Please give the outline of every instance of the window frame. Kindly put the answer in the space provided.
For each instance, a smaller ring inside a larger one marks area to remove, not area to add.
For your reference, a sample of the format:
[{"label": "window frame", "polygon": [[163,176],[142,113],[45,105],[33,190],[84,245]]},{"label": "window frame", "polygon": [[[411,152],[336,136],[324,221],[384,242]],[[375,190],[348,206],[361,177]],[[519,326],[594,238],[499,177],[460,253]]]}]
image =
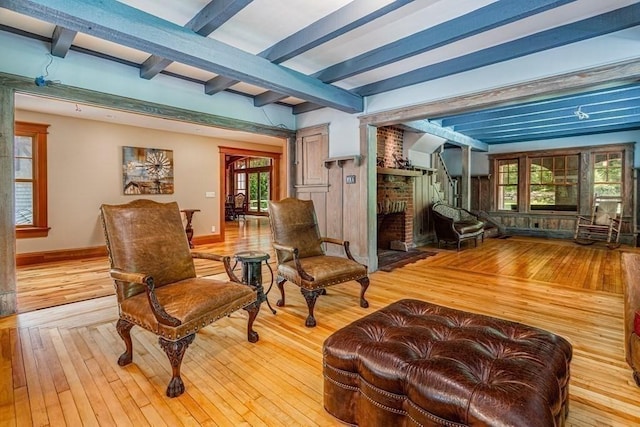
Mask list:
[{"label": "window frame", "polygon": [[[15,217],[14,220],[14,225],[16,229],[16,238],[24,238],[47,237],[50,229],[48,225],[47,164],[47,138],[49,125],[45,124],[16,121],[14,125],[14,136],[31,137],[33,145],[32,154],[33,209],[33,224],[27,225],[15,225]],[[18,180],[14,174],[14,186]],[[15,162],[16,156],[14,152],[13,156]]]},{"label": "window frame", "polygon": [[[633,191],[633,165],[635,142],[626,143],[605,143],[601,144],[527,151],[518,151],[489,154],[489,168],[491,203],[489,210],[492,214],[502,218],[513,217],[507,220],[511,224],[524,224],[525,218],[534,222],[533,218],[552,217],[562,220],[566,217],[575,218],[577,212],[562,211],[530,210],[529,191],[528,192],[530,182],[529,169],[530,158],[575,155],[579,155],[578,174],[578,215],[588,215],[592,210],[595,185],[594,184],[594,169],[595,155],[603,153],[621,153],[622,195],[624,206],[624,212],[632,212],[631,200],[634,196]],[[518,210],[512,211],[498,210],[498,183],[499,161],[518,158],[520,167],[518,188],[519,200]]]},{"label": "window frame", "polygon": [[[519,177],[520,169],[520,163],[518,158],[503,158],[496,161],[497,178],[496,187],[496,210],[503,212],[508,212],[517,211],[519,205],[520,195],[519,187],[520,175]],[[500,198],[502,193],[501,188],[514,185],[516,188],[516,199],[515,208],[508,209],[500,208],[501,202]],[[505,176],[511,176],[512,171],[508,170],[503,173],[500,169],[502,163],[510,169],[511,167],[515,166],[516,176],[516,180],[515,184],[511,183],[503,183],[501,179]]]},{"label": "window frame", "polygon": [[[527,159],[527,172],[529,176],[527,192],[527,210],[530,212],[566,212],[575,214],[579,211],[580,199],[579,194],[581,189],[579,180],[580,172],[580,155],[576,153],[565,153],[559,154],[550,153],[537,156],[529,156]],[[542,207],[534,209],[532,202],[532,190],[534,186],[551,186],[555,188],[562,187],[574,187],[576,196],[575,205],[575,209],[559,209],[559,204],[549,205],[534,205]],[[540,173],[543,173],[543,164],[545,159],[551,162],[551,169],[545,169],[551,173],[551,182],[546,182],[542,179],[538,182],[533,182],[532,177],[534,164],[541,168]],[[569,182],[567,179],[569,168],[569,157],[575,157],[576,165],[575,171],[576,175],[575,182]],[[562,157],[563,169],[556,168],[557,161]],[[558,182],[558,176],[555,171],[562,171],[563,182]],[[549,208],[541,208],[547,206]]]},{"label": "window frame", "polygon": [[[619,197],[623,197],[625,188],[624,177],[625,166],[624,163],[624,152],[621,150],[613,150],[609,151],[597,152],[592,153],[591,167],[593,194],[597,195],[595,190],[598,185],[610,185],[614,184],[619,186],[620,192],[615,196]],[[610,180],[604,181],[596,181],[596,169],[606,169],[606,174],[608,178],[611,174],[609,170],[613,169],[609,163],[614,159],[612,159],[611,155],[618,155],[617,159],[620,163],[620,181],[614,181]],[[601,168],[597,168],[597,163],[596,161],[597,157],[602,155],[606,156],[606,161],[608,164]],[[609,196],[606,194],[598,194],[604,196]]]}]

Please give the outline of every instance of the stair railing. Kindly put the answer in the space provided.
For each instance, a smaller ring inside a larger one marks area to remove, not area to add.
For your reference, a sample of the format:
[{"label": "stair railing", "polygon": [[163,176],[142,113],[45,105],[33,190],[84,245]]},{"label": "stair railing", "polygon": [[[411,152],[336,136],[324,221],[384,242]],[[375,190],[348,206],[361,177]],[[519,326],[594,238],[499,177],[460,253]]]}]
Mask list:
[{"label": "stair railing", "polygon": [[433,155],[434,162],[434,166],[437,170],[436,176],[438,181],[443,184],[444,201],[454,206],[459,206],[457,186],[457,181],[453,179],[447,168],[444,160],[440,151],[436,151]]}]

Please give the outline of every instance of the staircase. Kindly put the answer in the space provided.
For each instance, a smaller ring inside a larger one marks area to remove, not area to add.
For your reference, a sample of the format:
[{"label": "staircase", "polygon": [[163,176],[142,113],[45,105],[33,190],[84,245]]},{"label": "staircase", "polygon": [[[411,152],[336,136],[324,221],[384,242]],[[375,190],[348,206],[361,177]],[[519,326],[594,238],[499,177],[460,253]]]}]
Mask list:
[{"label": "staircase", "polygon": [[447,168],[441,153],[442,147],[432,154],[432,167],[436,170],[432,184],[435,192],[435,201],[439,201],[454,206],[459,207],[459,198],[457,181],[453,179]]},{"label": "staircase", "polygon": [[[432,154],[432,166],[436,171],[433,176],[432,186],[435,194],[433,202],[442,202],[456,207],[460,207],[461,196],[459,193],[459,182],[452,177],[448,169],[442,156],[443,147],[441,147]],[[504,235],[498,223],[494,222],[486,212],[482,211],[472,211],[486,224],[485,229],[485,237],[500,237]]]}]

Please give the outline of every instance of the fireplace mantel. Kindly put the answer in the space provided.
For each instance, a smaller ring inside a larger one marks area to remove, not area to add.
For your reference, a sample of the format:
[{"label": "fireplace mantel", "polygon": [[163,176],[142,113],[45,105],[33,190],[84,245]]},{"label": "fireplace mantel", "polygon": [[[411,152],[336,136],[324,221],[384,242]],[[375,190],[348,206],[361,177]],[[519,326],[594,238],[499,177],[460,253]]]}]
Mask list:
[{"label": "fireplace mantel", "polygon": [[421,176],[426,173],[431,171],[435,171],[435,169],[422,168],[418,170],[411,170],[394,168],[378,167],[377,170],[377,174],[385,175],[408,176],[414,177]]}]

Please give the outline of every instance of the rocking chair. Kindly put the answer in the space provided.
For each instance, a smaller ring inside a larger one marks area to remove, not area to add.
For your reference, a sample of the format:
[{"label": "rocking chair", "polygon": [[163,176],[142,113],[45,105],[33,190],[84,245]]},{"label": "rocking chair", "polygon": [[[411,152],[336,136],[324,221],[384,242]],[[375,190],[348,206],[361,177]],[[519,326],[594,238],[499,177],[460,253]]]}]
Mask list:
[{"label": "rocking chair", "polygon": [[622,219],[623,204],[621,197],[601,196],[595,196],[590,218],[578,215],[574,237],[575,242],[582,245],[589,245],[599,241],[604,241],[610,249],[616,248],[620,246],[619,242]]}]

